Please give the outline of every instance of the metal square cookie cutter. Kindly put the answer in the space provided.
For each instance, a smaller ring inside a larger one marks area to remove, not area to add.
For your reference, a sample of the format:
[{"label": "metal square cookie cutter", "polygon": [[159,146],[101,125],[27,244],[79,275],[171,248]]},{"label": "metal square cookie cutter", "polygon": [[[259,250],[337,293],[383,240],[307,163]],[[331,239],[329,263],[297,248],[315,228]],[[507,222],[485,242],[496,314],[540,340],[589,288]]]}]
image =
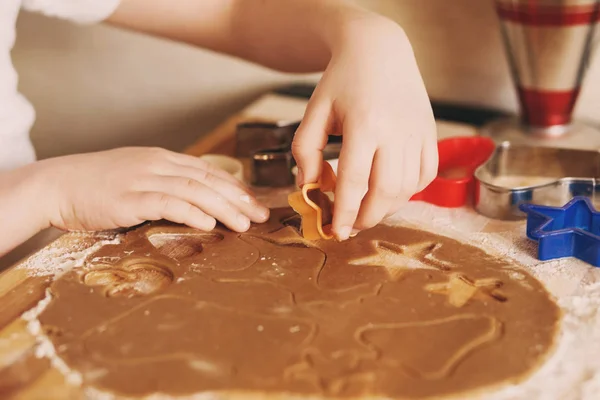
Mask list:
[{"label": "metal square cookie cutter", "polygon": [[[295,133],[301,122],[296,122],[287,124],[255,122],[239,123],[236,130],[236,157],[244,159],[250,159],[251,184],[257,186],[281,187],[293,185],[295,180],[292,170],[295,164],[291,150],[291,146]],[[338,158],[341,147],[341,143],[332,142],[327,144],[323,152],[324,159]]]},{"label": "metal square cookie cutter", "polygon": [[585,196],[596,202],[600,200],[598,193],[600,189],[600,152],[596,150],[582,150],[527,146],[528,145],[512,145],[507,141],[498,146],[489,159],[475,171],[475,209],[481,214],[494,219],[511,220],[523,219],[526,215],[518,208],[522,204],[532,204],[548,206],[561,206],[567,203],[575,196]]}]

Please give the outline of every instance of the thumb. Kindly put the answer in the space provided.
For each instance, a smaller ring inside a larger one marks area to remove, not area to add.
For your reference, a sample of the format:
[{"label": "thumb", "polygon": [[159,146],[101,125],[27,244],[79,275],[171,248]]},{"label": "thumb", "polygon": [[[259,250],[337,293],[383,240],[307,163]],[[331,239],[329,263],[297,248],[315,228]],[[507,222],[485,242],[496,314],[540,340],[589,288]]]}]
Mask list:
[{"label": "thumb", "polygon": [[294,136],[292,144],[292,152],[298,167],[297,184],[301,186],[307,183],[313,183],[317,181],[320,176],[323,158],[322,151],[327,143],[328,135],[327,131],[329,124],[331,109],[331,104],[325,101],[318,100],[313,96],[309,102],[304,116]]}]

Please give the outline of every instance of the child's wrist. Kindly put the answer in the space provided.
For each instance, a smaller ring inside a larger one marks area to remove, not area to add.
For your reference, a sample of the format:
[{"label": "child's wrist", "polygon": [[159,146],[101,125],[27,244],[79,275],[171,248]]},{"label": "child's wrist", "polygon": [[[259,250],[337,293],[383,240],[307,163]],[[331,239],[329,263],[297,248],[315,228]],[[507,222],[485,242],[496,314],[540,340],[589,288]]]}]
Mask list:
[{"label": "child's wrist", "polygon": [[44,176],[40,167],[39,162],[25,167],[18,173],[17,181],[14,183],[15,187],[15,192],[19,197],[20,208],[26,212],[25,218],[28,223],[39,231],[50,227],[51,216],[49,212],[51,208],[50,193],[48,193],[48,177]]},{"label": "child's wrist", "polygon": [[43,229],[49,227],[49,221],[45,213],[48,208],[44,204],[47,198],[35,178],[34,168],[30,166],[0,173],[0,219],[3,224],[3,229],[11,234],[0,240],[0,257],[24,242]]},{"label": "child's wrist", "polygon": [[381,47],[390,48],[397,52],[408,51],[412,52],[412,48],[404,30],[394,21],[380,15],[366,11],[350,10],[342,19],[338,25],[338,33],[334,36],[335,40],[331,42],[332,52],[334,56],[347,51],[357,51],[357,49],[370,49],[374,47]]}]

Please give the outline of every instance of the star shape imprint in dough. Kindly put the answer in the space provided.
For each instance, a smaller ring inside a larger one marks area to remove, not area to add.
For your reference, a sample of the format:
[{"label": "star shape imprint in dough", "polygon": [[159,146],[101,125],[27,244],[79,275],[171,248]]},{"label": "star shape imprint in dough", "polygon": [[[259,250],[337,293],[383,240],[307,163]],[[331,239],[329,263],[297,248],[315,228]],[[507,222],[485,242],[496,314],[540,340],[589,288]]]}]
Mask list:
[{"label": "star shape imprint in dough", "polygon": [[430,242],[424,242],[408,245],[399,245],[389,242],[376,240],[372,242],[373,252],[368,256],[352,260],[348,263],[351,265],[376,266],[386,268],[391,278],[398,279],[406,270],[423,269],[438,270],[440,269],[424,261],[427,258],[424,258],[442,245]]},{"label": "star shape imprint in dough", "polygon": [[506,297],[499,289],[502,285],[501,281],[492,278],[486,279],[482,279],[473,281],[460,274],[452,274],[447,282],[436,283],[428,285],[424,288],[429,292],[448,296],[448,302],[452,305],[459,308],[464,306],[472,299],[486,300],[491,299],[502,302],[506,301]]}]

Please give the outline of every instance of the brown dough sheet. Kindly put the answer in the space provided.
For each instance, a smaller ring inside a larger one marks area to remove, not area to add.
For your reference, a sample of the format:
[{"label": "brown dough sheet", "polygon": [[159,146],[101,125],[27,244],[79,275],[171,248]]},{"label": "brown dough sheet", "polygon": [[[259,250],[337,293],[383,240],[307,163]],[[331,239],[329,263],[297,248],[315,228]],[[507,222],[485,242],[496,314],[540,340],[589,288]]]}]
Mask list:
[{"label": "brown dough sheet", "polygon": [[65,364],[82,374],[85,384],[122,396],[142,396],[160,392],[171,395],[185,395],[199,392],[292,394],[334,397],[382,396],[392,398],[421,398],[462,393],[507,381],[518,382],[539,366],[552,348],[560,316],[560,310],[540,283],[526,272],[479,249],[440,235],[403,227],[378,226],[342,243],[330,241],[306,242],[297,232],[298,222],[290,209],[275,209],[268,223],[255,226],[242,235],[220,228],[209,234],[163,222],[146,225],[129,232],[121,244],[106,246],[88,258],[83,268],[66,273],[51,285],[53,298],[39,319]]}]

